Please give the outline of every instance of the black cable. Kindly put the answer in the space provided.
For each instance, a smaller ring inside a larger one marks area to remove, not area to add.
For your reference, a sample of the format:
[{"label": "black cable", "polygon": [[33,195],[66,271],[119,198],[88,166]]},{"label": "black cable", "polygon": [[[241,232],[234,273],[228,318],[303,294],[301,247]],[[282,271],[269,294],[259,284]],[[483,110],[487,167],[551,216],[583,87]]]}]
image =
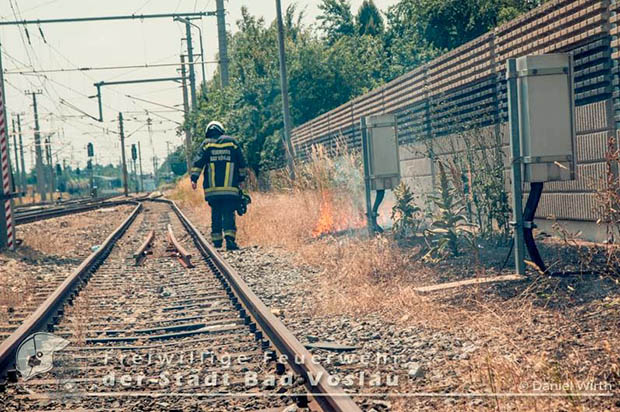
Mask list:
[{"label": "black cable", "polygon": [[503,264],[500,269],[500,272],[504,270],[508,262],[513,250],[514,246],[514,236],[511,238],[509,250],[507,254]]},{"label": "black cable", "polygon": [[543,189],[543,182],[530,182],[530,190],[523,215],[523,219],[524,225],[523,232],[525,244],[531,259],[542,273],[547,272],[547,268],[539,252],[533,235],[534,223],[533,224],[537,208],[539,204]]}]

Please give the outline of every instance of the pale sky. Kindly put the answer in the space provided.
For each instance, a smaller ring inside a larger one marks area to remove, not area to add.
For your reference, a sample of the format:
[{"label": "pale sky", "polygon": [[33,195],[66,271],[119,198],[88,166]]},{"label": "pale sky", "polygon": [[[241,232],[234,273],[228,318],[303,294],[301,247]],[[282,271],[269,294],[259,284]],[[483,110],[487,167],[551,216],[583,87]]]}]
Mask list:
[{"label": "pale sky", "polygon": [[[44,93],[38,96],[39,115],[42,133],[51,133],[55,162],[65,160],[74,166],[85,167],[86,145],[90,140],[94,143],[98,164],[118,163],[120,158],[118,135],[105,132],[109,130],[118,131],[117,112],[124,111],[126,144],[141,142],[144,172],[152,171],[152,154],[164,159],[168,141],[172,147],[182,144],[183,138],[176,135],[176,123],[182,120],[182,112],[172,108],[182,108],[182,91],[178,83],[170,82],[109,86],[103,88],[104,122],[100,123],[83,116],[77,111],[61,103],[61,99],[91,115],[98,117],[97,100],[88,97],[97,93],[93,83],[101,81],[142,79],[177,76],[178,66],[150,68],[52,73],[23,75],[14,72],[49,69],[177,63],[186,45],[180,41],[185,37],[185,26],[170,19],[150,19],[81,23],[58,23],[41,25],[45,42],[37,25],[27,25],[30,45],[23,26],[0,26],[0,42],[2,46],[2,60],[5,71],[5,86],[10,130],[12,114],[22,113],[22,129],[24,136],[26,167],[30,169],[34,122],[31,97],[24,94],[26,90],[40,90]],[[0,5],[0,20],[37,19],[205,11],[215,11],[215,0],[1,0]],[[228,31],[235,31],[242,5],[248,7],[252,14],[264,17],[270,23],[275,17],[275,0],[226,0]],[[202,28],[206,61],[213,61],[217,52],[217,30],[215,17],[207,17],[193,22]],[[297,0],[298,9],[306,8],[306,24],[314,24],[318,14],[317,1]],[[383,10],[399,0],[375,0],[375,4]],[[198,30],[194,30],[194,52],[197,56],[200,52]],[[126,95],[173,107],[167,108],[131,98]],[[153,120],[151,136],[145,124],[149,115]],[[363,0],[351,0],[355,13]],[[207,63],[207,77],[211,76],[215,66]],[[197,81],[202,81],[201,68],[196,65]],[[283,9],[292,2],[283,0]]]}]

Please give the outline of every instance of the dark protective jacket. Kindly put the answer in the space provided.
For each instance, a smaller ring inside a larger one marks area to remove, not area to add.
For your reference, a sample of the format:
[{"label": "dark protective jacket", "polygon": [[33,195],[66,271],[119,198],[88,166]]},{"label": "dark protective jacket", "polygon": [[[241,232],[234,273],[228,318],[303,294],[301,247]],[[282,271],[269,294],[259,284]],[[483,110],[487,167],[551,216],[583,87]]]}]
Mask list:
[{"label": "dark protective jacket", "polygon": [[239,184],[245,180],[246,174],[246,165],[244,157],[238,141],[232,137],[228,136],[221,136],[217,140],[211,139],[206,139],[194,161],[191,173],[191,178],[192,182],[197,182],[204,169],[204,179],[203,184],[206,200],[232,198],[239,199],[240,195]]}]

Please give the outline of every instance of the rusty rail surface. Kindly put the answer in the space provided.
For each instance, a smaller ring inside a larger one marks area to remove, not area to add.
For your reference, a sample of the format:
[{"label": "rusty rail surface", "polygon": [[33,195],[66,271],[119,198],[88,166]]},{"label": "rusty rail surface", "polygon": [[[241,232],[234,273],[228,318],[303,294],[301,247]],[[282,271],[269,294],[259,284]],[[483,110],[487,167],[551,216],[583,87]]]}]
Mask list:
[{"label": "rusty rail surface", "polygon": [[154,230],[151,230],[147,235],[144,242],[141,245],[133,255],[133,257],[135,260],[135,265],[138,266],[141,264],[146,257],[147,254],[149,254],[148,250],[152,245],[155,235]]},{"label": "rusty rail surface", "polygon": [[[44,330],[49,330],[55,317],[63,314],[63,305],[73,292],[79,289],[81,283],[89,278],[93,268],[97,268],[107,256],[118,239],[122,236],[141,210],[143,204],[138,204],[133,211],[113,233],[109,235],[99,248],[84,260],[76,270],[61,284],[55,290],[7,339],[0,344],[0,387],[5,383],[6,373],[14,367],[16,352],[21,342],[34,333]],[[8,376],[16,376],[13,372]]]},{"label": "rusty rail surface", "polygon": [[[324,411],[352,412],[362,412],[360,408],[340,386],[329,384],[330,375],[322,366],[313,362],[311,354],[287,328],[278,318],[273,315],[267,307],[249,287],[233,267],[229,265],[217,251],[213,248],[173,201],[167,200],[157,200],[169,203],[187,230],[191,235],[197,247],[206,259],[213,263],[213,268],[219,270],[218,279],[228,286],[229,294],[235,296],[247,315],[248,321],[255,323],[262,333],[274,344],[277,354],[274,351],[274,359],[278,355],[285,355],[289,361],[291,368],[305,379],[306,387],[310,390],[309,394]],[[317,382],[314,386],[311,382]]]},{"label": "rusty rail surface", "polygon": [[16,224],[19,225],[48,219],[62,216],[94,210],[107,207],[114,207],[127,204],[132,204],[138,201],[142,201],[147,199],[149,195],[134,197],[125,197],[121,195],[115,195],[102,197],[95,199],[90,198],[86,199],[82,199],[68,200],[59,204],[47,203],[42,206],[24,205],[18,208],[16,214]]},{"label": "rusty rail surface", "polygon": [[23,211],[16,214],[16,224],[19,225],[44,220],[62,216],[94,210],[107,207],[113,207],[131,203],[133,200],[127,200],[109,201],[106,200],[102,201],[80,205],[72,205],[53,207],[31,211]]},{"label": "rusty rail surface", "polygon": [[181,263],[185,268],[192,268],[194,267],[191,261],[191,253],[190,255],[176,238],[170,224],[169,223],[167,227],[168,233],[168,238],[171,247],[175,250],[175,254]]}]

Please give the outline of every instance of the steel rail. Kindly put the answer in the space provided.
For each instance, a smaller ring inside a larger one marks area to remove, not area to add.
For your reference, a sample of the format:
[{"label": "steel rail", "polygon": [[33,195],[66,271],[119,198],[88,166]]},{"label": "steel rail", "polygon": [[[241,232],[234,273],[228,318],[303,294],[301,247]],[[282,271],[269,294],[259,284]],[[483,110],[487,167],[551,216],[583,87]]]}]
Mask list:
[{"label": "steel rail", "polygon": [[[80,283],[88,279],[93,269],[97,268],[108,255],[116,242],[125,232],[134,220],[142,208],[142,204],[138,203],[133,211],[113,233],[109,235],[99,248],[89,256],[56,289],[9,337],[0,344],[0,389],[6,384],[5,377],[7,372],[15,367],[16,352],[20,344],[33,333],[44,330],[49,331],[50,326],[54,323],[54,318],[64,313],[62,306],[70,297],[72,293],[80,288]],[[8,374],[12,379],[16,378],[16,372]]]},{"label": "steel rail", "polygon": [[181,263],[185,268],[192,268],[195,266],[191,262],[191,256],[176,238],[173,231],[172,227],[169,223],[167,226],[168,236],[169,241],[171,246],[176,250],[175,254]]},{"label": "steel rail", "polygon": [[43,210],[28,212],[22,212],[16,215],[16,225],[20,225],[67,215],[89,211],[107,207],[119,206],[125,204],[132,203],[132,200],[120,200],[118,201],[106,201],[83,205],[65,207],[51,208],[47,208]]},{"label": "steel rail", "polygon": [[55,201],[32,203],[27,203],[16,205],[15,209],[19,211],[29,211],[38,210],[60,206],[72,205],[76,204],[91,203],[97,201],[109,200],[121,196],[118,194],[111,194],[95,198],[95,199],[90,196],[72,198],[56,203]]},{"label": "steel rail", "polygon": [[80,213],[105,207],[113,207],[122,205],[135,203],[137,201],[145,200],[148,196],[126,198],[120,195],[111,196],[95,199],[84,199],[66,202],[58,205],[46,207],[39,207],[28,210],[20,210],[16,215],[16,224],[18,225],[62,216],[71,214]]},{"label": "steel rail", "polygon": [[205,258],[209,259],[222,274],[240,303],[279,352],[287,357],[289,365],[299,374],[303,377],[312,397],[325,411],[352,412],[362,411],[359,407],[340,386],[329,384],[330,375],[322,366],[313,362],[312,355],[285,326],[278,318],[273,315],[267,307],[249,287],[240,276],[206,240],[198,230],[182,212],[173,200],[159,199],[155,201],[168,202],[174,211],[193,238],[196,245]]},{"label": "steel rail", "polygon": [[140,265],[148,253],[147,250],[152,244],[154,239],[155,233],[152,229],[147,235],[145,240],[138,249],[133,255],[133,257],[135,260],[135,265],[138,266]]}]

